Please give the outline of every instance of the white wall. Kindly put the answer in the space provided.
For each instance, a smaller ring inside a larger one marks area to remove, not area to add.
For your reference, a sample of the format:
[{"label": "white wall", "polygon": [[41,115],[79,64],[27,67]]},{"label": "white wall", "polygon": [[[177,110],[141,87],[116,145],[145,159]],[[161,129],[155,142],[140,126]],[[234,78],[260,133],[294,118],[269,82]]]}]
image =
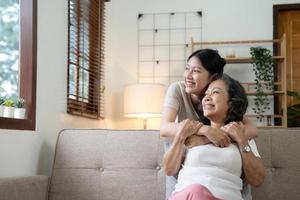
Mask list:
[{"label": "white wall", "polygon": [[[108,71],[107,78],[111,84],[111,94],[114,98],[113,115],[117,127],[135,127],[137,122],[132,120],[124,119],[122,115],[123,106],[122,103],[122,89],[125,84],[137,82],[137,17],[138,13],[156,13],[175,12],[196,11],[200,10],[204,13],[202,21],[203,25],[203,41],[238,40],[273,39],[273,4],[300,3],[300,0],[240,0],[228,0],[224,1],[210,0],[154,0],[150,1],[142,0],[133,0],[129,1],[121,0],[112,0],[108,5],[107,15],[109,28],[107,30],[107,63]],[[156,128],[160,122],[156,120],[150,120],[150,126]],[[236,69],[237,77],[243,78],[241,71]]]},{"label": "white wall", "polygon": [[[107,7],[106,57],[106,120],[101,121],[84,119],[70,116],[65,114],[66,110],[67,42],[67,0],[38,0],[38,44],[37,89],[37,122],[36,131],[0,130],[0,177],[33,175],[38,174],[50,174],[53,159],[55,142],[59,131],[64,128],[91,128],[95,127],[110,128],[142,128],[142,120],[126,120],[122,115],[123,106],[122,93],[124,84],[132,83],[137,81],[137,13],[141,13],[193,11],[203,10],[203,40],[270,39],[272,38],[272,5],[280,3],[300,3],[300,0],[273,0],[229,0],[225,1],[209,0],[133,0],[129,1],[123,0],[111,0]],[[149,120],[148,128],[159,128],[159,120]]]}]

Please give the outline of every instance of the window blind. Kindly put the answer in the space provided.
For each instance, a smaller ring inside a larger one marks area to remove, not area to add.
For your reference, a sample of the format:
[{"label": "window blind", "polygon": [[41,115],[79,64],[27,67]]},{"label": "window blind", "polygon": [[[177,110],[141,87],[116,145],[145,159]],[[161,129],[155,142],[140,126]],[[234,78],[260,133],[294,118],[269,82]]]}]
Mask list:
[{"label": "window blind", "polygon": [[104,118],[104,30],[105,8],[104,0],[69,0],[69,7],[68,54],[68,69],[67,104],[67,113],[80,116],[97,119]]}]

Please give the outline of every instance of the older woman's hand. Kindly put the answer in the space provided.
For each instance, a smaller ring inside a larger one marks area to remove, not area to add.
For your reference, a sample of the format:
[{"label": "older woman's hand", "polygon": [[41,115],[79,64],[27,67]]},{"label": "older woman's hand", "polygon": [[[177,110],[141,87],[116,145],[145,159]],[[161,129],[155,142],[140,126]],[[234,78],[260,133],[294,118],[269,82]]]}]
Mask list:
[{"label": "older woman's hand", "polygon": [[241,122],[232,122],[222,127],[221,129],[227,133],[233,141],[234,141],[240,146],[244,146],[246,142],[247,144],[247,139],[245,133],[245,125]]}]

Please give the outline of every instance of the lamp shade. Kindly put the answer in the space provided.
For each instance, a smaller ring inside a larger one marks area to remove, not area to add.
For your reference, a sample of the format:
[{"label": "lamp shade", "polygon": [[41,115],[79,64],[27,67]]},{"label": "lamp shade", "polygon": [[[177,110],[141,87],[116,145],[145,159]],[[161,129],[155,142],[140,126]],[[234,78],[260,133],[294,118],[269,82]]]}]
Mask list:
[{"label": "lamp shade", "polygon": [[165,86],[161,84],[155,83],[139,83],[135,84],[132,84],[125,86],[124,93],[124,117],[146,118],[159,117],[161,116],[162,109],[165,93]]}]

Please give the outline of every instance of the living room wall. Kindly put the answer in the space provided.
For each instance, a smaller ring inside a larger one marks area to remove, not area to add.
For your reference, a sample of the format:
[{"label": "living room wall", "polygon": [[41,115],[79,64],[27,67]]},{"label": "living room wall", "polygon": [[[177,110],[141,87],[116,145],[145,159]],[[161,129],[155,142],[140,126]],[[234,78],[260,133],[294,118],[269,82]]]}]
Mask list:
[{"label": "living room wall", "polygon": [[[142,127],[142,120],[125,119],[122,114],[123,106],[122,98],[124,85],[138,81],[137,72],[138,68],[137,63],[138,60],[137,55],[138,48],[137,37],[137,17],[138,13],[158,13],[196,11],[201,10],[203,14],[202,23],[203,27],[202,32],[203,33],[202,40],[207,41],[238,40],[250,40],[273,39],[273,4],[299,3],[299,0],[266,0],[262,1],[258,0],[243,0],[245,1],[235,0],[220,1],[212,0],[189,0],[185,1],[179,0],[168,0],[162,1],[158,0],[148,1],[133,0],[129,2],[127,1],[112,1],[108,4],[107,17],[108,15],[107,50],[107,66],[109,71],[107,78],[112,85],[109,95],[112,95],[114,105],[109,108],[113,109],[108,113],[112,114],[111,118],[114,119],[115,127],[120,128]],[[148,126],[155,128],[159,127],[159,120],[155,119],[149,119]],[[248,75],[238,70],[234,76],[242,78]]]},{"label": "living room wall", "polygon": [[[215,0],[154,0],[150,1],[144,0],[112,0],[107,4],[106,61],[106,107],[106,120],[90,120],[71,116],[66,114],[67,40],[67,1],[55,0],[38,0],[38,46],[37,69],[37,110],[36,131],[0,130],[0,177],[21,176],[39,174],[50,174],[53,160],[56,139],[60,130],[67,128],[97,128],[136,129],[142,128],[142,121],[135,119],[127,119],[123,117],[123,86],[137,81],[137,14],[143,12],[151,13],[158,12],[178,12],[203,10],[203,40],[209,41],[214,40],[272,39],[272,5],[280,3],[300,3],[300,0],[246,0],[242,1],[236,0],[219,1]],[[148,122],[149,128],[159,129],[159,119],[153,119]]]}]

